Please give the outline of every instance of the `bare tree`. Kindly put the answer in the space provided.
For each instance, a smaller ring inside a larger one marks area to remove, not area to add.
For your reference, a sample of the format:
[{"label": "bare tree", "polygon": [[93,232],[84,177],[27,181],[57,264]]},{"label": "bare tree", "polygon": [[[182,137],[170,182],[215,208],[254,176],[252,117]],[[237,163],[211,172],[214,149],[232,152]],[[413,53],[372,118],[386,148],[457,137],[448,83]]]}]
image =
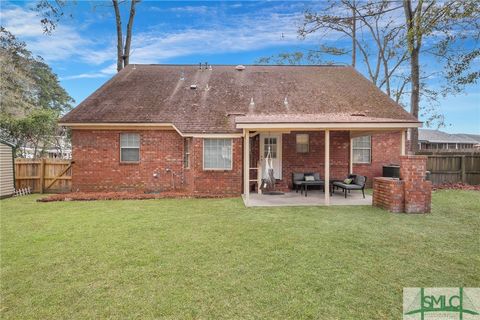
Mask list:
[{"label": "bare tree", "polygon": [[376,1],[360,2],[353,0],[331,0],[329,4],[324,11],[318,13],[310,11],[305,11],[303,25],[299,31],[300,36],[306,37],[314,33],[322,35],[320,36],[337,34],[339,38],[345,37],[350,38],[352,42],[350,51],[346,48],[322,46],[322,52],[331,55],[351,54],[352,66],[356,65],[357,49],[367,70],[368,76],[372,82],[398,102],[404,93],[405,85],[409,80],[409,76],[398,76],[398,69],[409,57],[403,48],[403,40],[404,25],[398,22],[396,17],[388,14],[398,9],[398,5],[389,1]]},{"label": "bare tree", "polygon": [[[421,70],[420,55],[431,53],[441,60],[452,61],[452,57],[464,58],[461,70],[451,68],[447,76],[454,77],[469,68],[473,60],[472,56],[478,56],[479,52],[478,46],[465,55],[460,52],[451,53],[456,48],[452,48],[458,41],[464,39],[461,35],[461,31],[470,30],[479,24],[480,12],[480,3],[476,0],[453,0],[441,2],[431,1],[425,2],[421,0],[416,1],[408,0],[403,0],[403,6],[405,17],[407,47],[410,64],[411,91],[410,100],[410,113],[418,119],[420,109],[421,91]],[[458,90],[462,90],[459,86],[474,83],[480,75],[479,71],[469,74],[467,81],[456,83]],[[411,151],[416,151],[418,147],[418,130],[414,129],[411,136]],[[437,38],[436,44],[431,48],[424,49],[424,39],[430,36]],[[445,92],[450,92],[448,87]]]},{"label": "bare tree", "polygon": [[136,11],[135,10],[135,4],[140,0],[131,0],[130,7],[129,19],[127,25],[125,41],[125,46],[123,46],[122,24],[118,0],[112,0],[113,5],[115,13],[116,24],[117,40],[117,71],[119,71],[129,64],[131,44],[133,24]]},{"label": "bare tree", "polygon": [[[112,3],[115,15],[117,39],[117,71],[119,71],[129,64],[131,47],[132,35],[134,19],[136,14],[136,6],[141,0],[112,0]],[[39,0],[36,6],[36,10],[41,17],[41,22],[45,33],[50,34],[53,32],[60,21],[62,17],[66,16],[66,9],[68,5],[76,3],[74,2],[70,3],[64,0]],[[123,40],[122,22],[120,10],[120,5],[128,2],[130,3],[129,17],[126,29],[125,46]],[[72,18],[72,13],[68,15]]]}]

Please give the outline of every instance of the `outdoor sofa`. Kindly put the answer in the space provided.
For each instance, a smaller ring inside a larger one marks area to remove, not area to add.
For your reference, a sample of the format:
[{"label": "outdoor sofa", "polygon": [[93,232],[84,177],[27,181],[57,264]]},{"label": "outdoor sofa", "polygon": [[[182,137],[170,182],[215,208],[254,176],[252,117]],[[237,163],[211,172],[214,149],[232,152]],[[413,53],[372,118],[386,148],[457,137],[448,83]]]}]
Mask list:
[{"label": "outdoor sofa", "polygon": [[294,173],[296,172],[292,173],[292,185],[296,192],[297,194],[299,189],[300,189],[301,193],[305,192],[305,196],[307,196],[308,189],[309,187],[318,186],[323,187],[323,190],[325,190],[324,185],[325,182],[320,178],[320,174],[318,173]]},{"label": "outdoor sofa", "polygon": [[[365,198],[365,194],[364,191],[366,183],[367,177],[360,175],[351,174],[343,181],[337,181],[333,182],[333,189],[338,188],[342,189],[345,195],[345,198],[347,198],[347,192],[349,192],[352,190],[361,190],[363,195],[363,198]],[[351,182],[350,183],[346,183],[347,179],[351,180]]]}]

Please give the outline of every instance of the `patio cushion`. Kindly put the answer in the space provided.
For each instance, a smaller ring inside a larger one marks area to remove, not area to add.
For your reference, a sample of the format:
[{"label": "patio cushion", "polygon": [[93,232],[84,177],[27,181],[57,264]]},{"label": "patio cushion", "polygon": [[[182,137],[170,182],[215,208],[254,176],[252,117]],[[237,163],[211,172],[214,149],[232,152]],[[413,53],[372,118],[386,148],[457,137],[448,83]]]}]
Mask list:
[{"label": "patio cushion", "polygon": [[357,185],[362,186],[364,185],[366,180],[364,176],[359,175],[358,174],[355,178],[353,183]]},{"label": "patio cushion", "polygon": [[292,179],[294,183],[304,181],[305,174],[303,173],[292,173]]},{"label": "patio cushion", "polygon": [[321,181],[320,174],[316,172],[308,172],[310,173],[305,173],[305,176],[313,176],[315,181]]},{"label": "patio cushion", "polygon": [[362,186],[355,184],[346,184],[342,182],[334,182],[333,185],[336,186],[340,187],[344,189],[353,190],[361,190],[362,188]]},{"label": "patio cushion", "polygon": [[315,181],[315,179],[313,175],[306,175],[305,177],[305,181]]},{"label": "patio cushion", "polygon": [[343,183],[347,184],[351,184],[353,180],[353,179],[348,178],[344,180]]}]

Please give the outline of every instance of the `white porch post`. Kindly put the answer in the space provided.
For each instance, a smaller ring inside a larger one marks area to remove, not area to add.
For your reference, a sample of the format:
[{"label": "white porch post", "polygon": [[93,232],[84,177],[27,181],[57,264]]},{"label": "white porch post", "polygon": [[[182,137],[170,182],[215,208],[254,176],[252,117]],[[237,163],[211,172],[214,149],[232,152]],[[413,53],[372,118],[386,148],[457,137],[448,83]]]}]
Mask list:
[{"label": "white porch post", "polygon": [[325,205],[329,206],[330,204],[330,189],[329,191],[330,185],[330,181],[329,183],[330,177],[330,157],[329,153],[330,145],[330,133],[329,129],[325,129],[325,163],[324,167],[325,171],[324,173],[325,179]]},{"label": "white porch post", "polygon": [[351,130],[350,132],[350,149],[349,166],[349,174],[353,174],[353,138],[351,136]]},{"label": "white porch post", "polygon": [[401,133],[401,156],[404,156],[405,154],[406,147],[405,142],[406,142],[405,139],[406,132],[402,130]]},{"label": "white porch post", "polygon": [[244,130],[244,154],[243,158],[244,168],[244,192],[245,202],[248,206],[249,201],[250,181],[249,183],[250,177],[250,159],[249,155],[250,147],[250,134],[249,130]]}]

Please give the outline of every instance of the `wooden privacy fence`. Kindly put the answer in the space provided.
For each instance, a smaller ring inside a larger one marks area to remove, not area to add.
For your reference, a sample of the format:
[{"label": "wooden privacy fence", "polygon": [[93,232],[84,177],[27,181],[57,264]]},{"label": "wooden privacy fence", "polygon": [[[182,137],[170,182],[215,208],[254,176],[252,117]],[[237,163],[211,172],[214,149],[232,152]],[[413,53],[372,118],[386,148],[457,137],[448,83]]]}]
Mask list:
[{"label": "wooden privacy fence", "polygon": [[467,184],[476,185],[480,184],[480,154],[472,154],[468,155],[462,154],[443,154],[441,155],[428,155],[427,170],[430,171],[430,179],[433,184],[452,183],[462,182]]},{"label": "wooden privacy fence", "polygon": [[23,159],[17,158],[15,161],[15,185],[16,189],[29,187],[34,192],[44,193],[45,192],[67,192],[71,191],[71,179],[72,171],[71,166],[73,162],[69,160],[41,159]]}]

